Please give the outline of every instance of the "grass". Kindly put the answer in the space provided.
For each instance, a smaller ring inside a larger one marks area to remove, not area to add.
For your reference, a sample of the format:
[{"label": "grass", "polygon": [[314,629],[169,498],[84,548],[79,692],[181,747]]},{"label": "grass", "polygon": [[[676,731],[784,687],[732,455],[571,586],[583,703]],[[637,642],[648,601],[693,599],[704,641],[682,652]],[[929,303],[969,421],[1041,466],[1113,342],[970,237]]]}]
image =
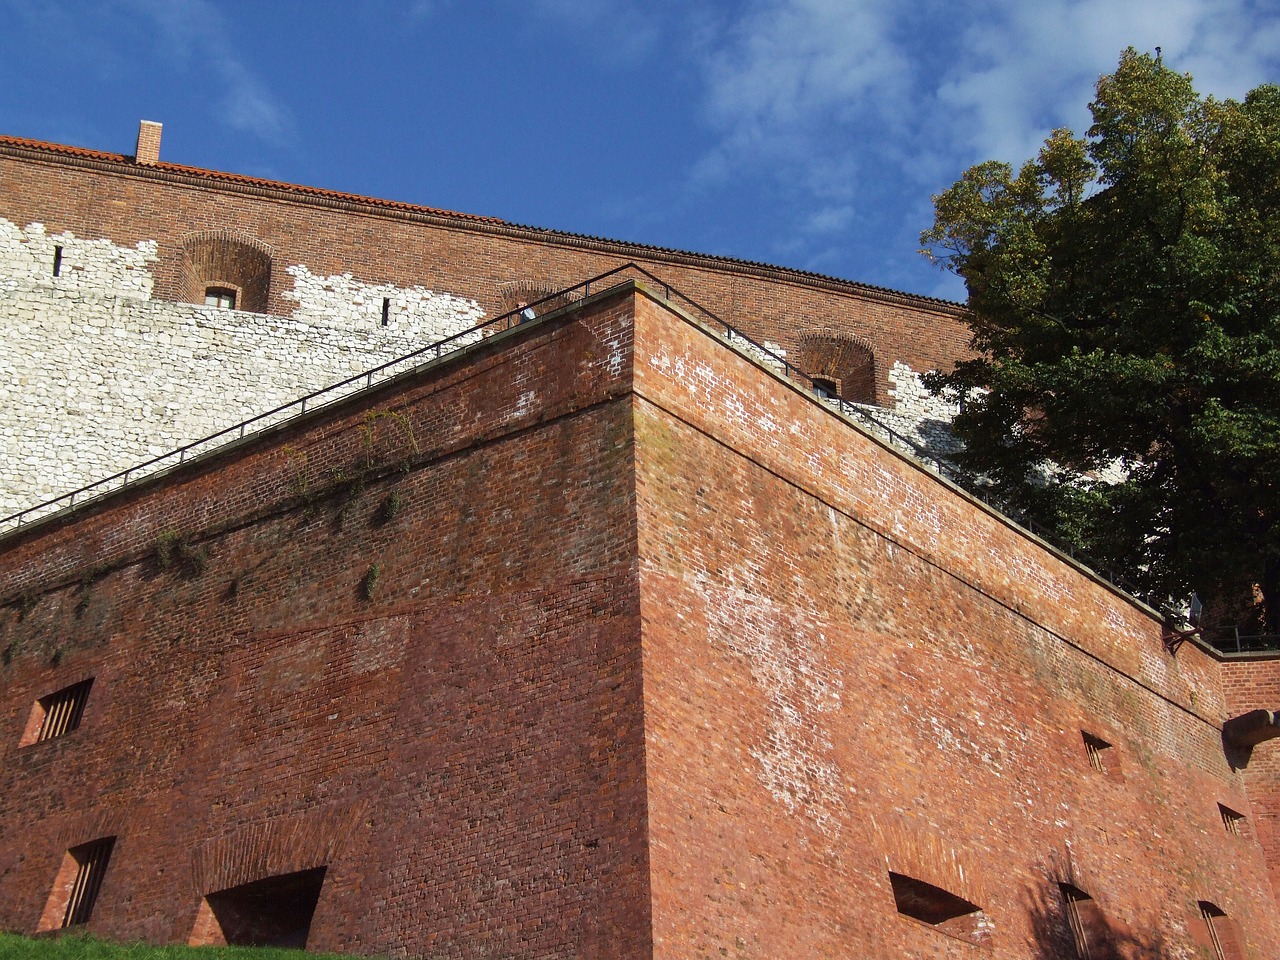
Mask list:
[{"label": "grass", "polygon": [[0,933],[0,960],[305,960],[339,960],[333,955],[323,955],[287,949],[239,947],[152,946],[141,944],[116,944],[85,935],[70,935],[57,938],[32,939],[12,934]]}]

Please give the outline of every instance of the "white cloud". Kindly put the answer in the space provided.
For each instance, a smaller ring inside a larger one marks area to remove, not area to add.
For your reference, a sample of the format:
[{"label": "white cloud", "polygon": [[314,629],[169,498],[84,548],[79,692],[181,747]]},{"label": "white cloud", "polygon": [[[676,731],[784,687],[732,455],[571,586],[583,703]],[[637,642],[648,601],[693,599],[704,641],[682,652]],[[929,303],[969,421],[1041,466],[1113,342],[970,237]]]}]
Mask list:
[{"label": "white cloud", "polygon": [[878,0],[754,0],[743,11],[714,21],[699,37],[705,119],[720,141],[693,165],[692,182],[700,191],[754,176],[788,195],[793,217],[779,245],[790,253],[812,240],[815,254],[839,228],[857,224],[873,195],[891,181],[900,194],[924,195],[947,186],[970,164],[993,157],[1017,164],[1034,155],[1051,129],[1065,124],[1083,133],[1090,121],[1087,109],[1097,77],[1113,69],[1126,45],[1149,51],[1161,45],[1166,64],[1193,73],[1200,91],[1234,97],[1275,76],[1280,62],[1280,14],[1247,0],[979,0],[960,6],[927,0],[909,5]]},{"label": "white cloud", "polygon": [[125,5],[153,22],[160,32],[169,54],[197,68],[205,67],[212,71],[218,95],[219,111],[224,122],[233,129],[251,134],[269,143],[280,145],[290,138],[292,125],[285,110],[267,88],[235,52],[230,31],[221,12],[206,0],[124,0]]}]

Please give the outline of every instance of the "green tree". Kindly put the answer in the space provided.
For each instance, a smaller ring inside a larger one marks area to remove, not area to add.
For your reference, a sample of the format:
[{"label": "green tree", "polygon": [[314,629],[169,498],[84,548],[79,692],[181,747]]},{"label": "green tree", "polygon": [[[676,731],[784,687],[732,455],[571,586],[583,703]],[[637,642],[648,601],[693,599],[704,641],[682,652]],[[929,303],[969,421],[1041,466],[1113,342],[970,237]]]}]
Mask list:
[{"label": "green tree", "polygon": [[935,198],[935,223],[921,238],[926,256],[965,279],[975,358],[928,380],[935,392],[964,400],[954,427],[966,443],[961,464],[985,477],[1007,504],[1057,529],[1064,537],[1162,596],[1185,597],[1198,590],[1211,623],[1242,623],[1280,633],[1280,534],[1276,473],[1280,470],[1280,87],[1260,85],[1239,102],[1198,96],[1189,77],[1129,48],[1114,73],[1099,79],[1086,138],[1058,129],[1016,175],[1008,164],[990,161],[971,168],[953,186]]}]

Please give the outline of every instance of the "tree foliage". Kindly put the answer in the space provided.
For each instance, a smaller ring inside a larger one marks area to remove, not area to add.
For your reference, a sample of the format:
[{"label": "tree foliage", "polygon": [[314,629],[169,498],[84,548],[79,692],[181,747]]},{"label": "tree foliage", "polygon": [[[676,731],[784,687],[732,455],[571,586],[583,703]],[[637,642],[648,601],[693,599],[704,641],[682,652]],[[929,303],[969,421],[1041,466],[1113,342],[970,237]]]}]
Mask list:
[{"label": "tree foliage", "polygon": [[964,401],[954,427],[966,442],[963,464],[986,477],[1008,504],[1050,524],[1091,554],[1120,567],[1145,587],[1176,598],[1197,590],[1220,624],[1251,616],[1280,632],[1280,534],[1276,479],[1280,466],[1280,87],[1258,86],[1240,102],[1198,96],[1189,77],[1166,68],[1159,58],[1127,50],[1114,73],[1099,79],[1086,138],[1058,129],[1016,174],[1007,163],[987,162],[971,168],[935,200],[935,224],[921,236],[927,256],[966,280],[972,343],[979,357],[928,380],[935,391]]}]

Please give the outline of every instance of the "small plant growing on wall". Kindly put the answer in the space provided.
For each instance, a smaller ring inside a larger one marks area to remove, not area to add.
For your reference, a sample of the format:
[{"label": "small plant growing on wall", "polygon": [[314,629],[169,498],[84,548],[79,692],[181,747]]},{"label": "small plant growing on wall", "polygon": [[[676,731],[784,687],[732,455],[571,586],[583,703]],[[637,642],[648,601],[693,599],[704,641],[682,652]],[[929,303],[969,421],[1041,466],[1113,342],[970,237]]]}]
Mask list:
[{"label": "small plant growing on wall", "polygon": [[380,526],[390,523],[402,512],[403,506],[402,499],[399,493],[392,491],[380,504],[374,516],[374,523]]},{"label": "small plant growing on wall", "polygon": [[201,575],[207,567],[207,553],[204,549],[195,547],[176,531],[168,531],[158,536],[155,547],[154,556],[157,569],[163,572],[172,570],[187,578],[192,579]]},{"label": "small plant growing on wall", "polygon": [[306,474],[307,459],[306,454],[287,444],[282,450],[288,459],[291,473],[288,485],[289,493],[304,500],[308,499],[309,483]]},{"label": "small plant growing on wall", "polygon": [[372,467],[375,461],[374,448],[377,441],[377,428],[380,423],[386,423],[393,426],[398,437],[388,438],[393,449],[388,452],[392,459],[398,459],[400,468],[403,472],[408,470],[413,458],[419,454],[420,450],[411,422],[405,414],[395,411],[385,409],[366,413],[362,430],[366,462],[366,466]]},{"label": "small plant growing on wall", "polygon": [[74,614],[77,619],[82,618],[88,609],[92,599],[92,592],[94,584],[105,574],[101,568],[95,567],[88,570],[82,577],[78,586],[79,596],[74,609]]},{"label": "small plant growing on wall", "polygon": [[375,593],[381,572],[379,564],[373,563],[368,568],[360,584],[360,594],[362,598],[367,601],[372,600]]}]

